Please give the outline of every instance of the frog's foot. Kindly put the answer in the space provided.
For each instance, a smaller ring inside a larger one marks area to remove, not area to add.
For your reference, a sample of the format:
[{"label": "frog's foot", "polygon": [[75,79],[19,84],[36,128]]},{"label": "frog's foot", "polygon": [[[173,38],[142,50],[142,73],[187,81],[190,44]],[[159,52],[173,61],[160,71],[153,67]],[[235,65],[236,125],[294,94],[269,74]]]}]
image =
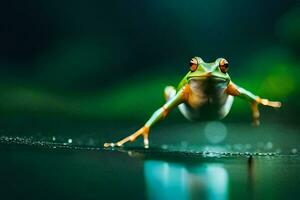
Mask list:
[{"label": "frog's foot", "polygon": [[259,126],[260,122],[259,120],[260,114],[258,109],[258,105],[261,104],[265,106],[269,106],[274,108],[278,108],[281,107],[281,102],[275,101],[270,101],[267,99],[257,98],[256,101],[252,102],[251,105],[253,121],[253,125],[255,126]]},{"label": "frog's foot", "polygon": [[128,142],[132,142],[136,140],[139,136],[143,135],[144,139],[144,147],[147,148],[149,147],[149,141],[148,137],[149,133],[149,127],[147,126],[143,126],[143,127],[131,135],[115,143],[105,143],[104,146],[105,148],[112,147],[119,147]]},{"label": "frog's foot", "polygon": [[258,126],[260,125],[260,121],[259,120],[260,114],[258,108],[258,103],[256,102],[252,102],[254,103],[251,103],[252,116],[253,120],[253,126]]},{"label": "frog's foot", "polygon": [[281,102],[275,101],[271,101],[267,99],[257,98],[256,101],[261,104],[265,106],[268,106],[276,108],[282,107],[280,106],[282,105]]},{"label": "frog's foot", "polygon": [[176,95],[176,89],[172,86],[167,86],[166,88],[165,86],[164,92],[164,96],[166,100],[167,101]]}]

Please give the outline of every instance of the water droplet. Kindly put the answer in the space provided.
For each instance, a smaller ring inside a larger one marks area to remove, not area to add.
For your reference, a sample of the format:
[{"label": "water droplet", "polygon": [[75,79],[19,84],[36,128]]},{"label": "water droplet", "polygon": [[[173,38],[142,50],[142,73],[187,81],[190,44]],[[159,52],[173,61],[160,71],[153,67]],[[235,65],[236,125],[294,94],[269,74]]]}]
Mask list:
[{"label": "water droplet", "polygon": [[297,154],[298,150],[295,148],[294,148],[290,151],[294,154]]},{"label": "water droplet", "polygon": [[273,147],[273,146],[272,142],[267,142],[266,147],[266,149],[272,149]]},{"label": "water droplet", "polygon": [[215,144],[218,143],[222,142],[226,137],[227,135],[227,129],[225,125],[221,122],[215,121],[211,122],[208,122],[205,127],[204,130],[205,135],[206,137],[210,142]]},{"label": "water droplet", "polygon": [[70,137],[68,140],[69,145],[71,142],[72,144],[72,139]]},{"label": "water droplet", "polygon": [[54,135],[52,138],[53,141],[56,141],[56,137]]},{"label": "water droplet", "polygon": [[276,148],[276,153],[280,154],[281,153],[281,149],[279,147],[277,150]]}]

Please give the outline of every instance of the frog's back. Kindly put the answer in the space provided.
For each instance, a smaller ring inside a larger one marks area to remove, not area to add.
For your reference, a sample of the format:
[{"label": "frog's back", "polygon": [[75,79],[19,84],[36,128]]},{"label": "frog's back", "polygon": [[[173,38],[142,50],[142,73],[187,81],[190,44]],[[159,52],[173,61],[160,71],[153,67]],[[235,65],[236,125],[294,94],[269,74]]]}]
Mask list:
[{"label": "frog's back", "polygon": [[225,117],[229,112],[233,102],[233,96],[228,95],[225,91],[227,86],[227,82],[221,79],[215,78],[191,78],[187,83],[190,88],[189,96],[188,97],[188,101],[178,106],[182,114],[188,119],[193,121],[206,120],[210,120],[221,119]]}]

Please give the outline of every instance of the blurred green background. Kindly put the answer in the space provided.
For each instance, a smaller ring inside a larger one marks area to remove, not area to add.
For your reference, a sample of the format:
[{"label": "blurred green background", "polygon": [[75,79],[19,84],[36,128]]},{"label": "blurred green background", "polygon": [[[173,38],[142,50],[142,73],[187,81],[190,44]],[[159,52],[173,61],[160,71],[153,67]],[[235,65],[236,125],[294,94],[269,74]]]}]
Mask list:
[{"label": "blurred green background", "polygon": [[[0,191],[2,199],[144,199],[165,199],[172,196],[199,199],[292,199],[299,195],[300,177],[299,141],[300,83],[300,5],[298,0],[238,1],[221,0],[201,1],[159,1],[104,1],[36,0],[20,1],[1,1],[0,10],[0,175],[2,180]],[[176,108],[163,123],[154,127],[150,135],[151,149],[138,148],[142,141],[136,142],[123,153],[101,149],[104,142],[114,142],[131,133],[141,126],[155,110],[164,103],[163,92],[165,86],[170,85],[176,86],[189,69],[189,61],[192,56],[201,56],[207,63],[224,56],[229,62],[229,74],[235,83],[265,98],[282,101],[282,109],[261,108],[261,126],[255,129],[251,125],[251,112],[248,103],[236,98],[232,110],[223,122],[188,123]]]},{"label": "blurred green background", "polygon": [[[285,123],[297,123],[300,106],[298,102],[300,95],[299,85],[300,23],[300,9],[299,2],[295,0],[283,1],[242,1],[232,2],[227,0],[209,1],[144,1],[140,2],[108,1],[104,2],[95,0],[79,1],[35,1],[4,1],[1,6],[0,57],[0,112],[1,118],[32,115],[43,117],[87,119],[99,120],[99,122],[125,121],[144,122],[151,113],[163,103],[163,90],[166,85],[177,85],[181,79],[189,71],[188,64],[191,57],[199,56],[209,63],[220,57],[224,57],[229,61],[231,77],[235,82],[258,95],[283,102],[282,109],[268,113],[270,109],[262,108],[264,120],[275,120]],[[251,121],[250,110],[247,104],[240,100],[236,100],[227,121]],[[176,110],[170,120],[184,120]]]}]

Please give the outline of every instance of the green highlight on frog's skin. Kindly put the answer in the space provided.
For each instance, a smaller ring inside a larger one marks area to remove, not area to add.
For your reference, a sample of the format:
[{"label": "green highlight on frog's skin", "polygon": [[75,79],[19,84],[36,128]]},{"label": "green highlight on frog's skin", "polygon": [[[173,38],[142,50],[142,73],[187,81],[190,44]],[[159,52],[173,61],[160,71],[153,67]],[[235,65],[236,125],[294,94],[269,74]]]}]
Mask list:
[{"label": "green highlight on frog's skin", "polygon": [[167,86],[164,91],[164,95],[166,100],[165,104],[153,113],[149,120],[146,122],[144,126],[131,135],[115,143],[105,143],[103,147],[108,147],[121,146],[128,142],[134,142],[139,136],[143,136],[144,140],[144,146],[149,148],[149,139],[148,139],[150,128],[159,121],[165,118],[171,110],[178,106],[179,109],[185,118],[192,121],[211,120],[222,119],[229,113],[235,96],[239,97],[251,103],[252,114],[254,125],[259,125],[259,113],[258,106],[259,104],[276,108],[281,107],[281,103],[276,101],[270,101],[257,96],[243,88],[238,86],[232,82],[228,72],[228,63],[226,59],[220,57],[211,63],[206,63],[199,57],[193,57],[190,62],[190,69],[189,71],[180,82],[177,89],[172,86]]}]

